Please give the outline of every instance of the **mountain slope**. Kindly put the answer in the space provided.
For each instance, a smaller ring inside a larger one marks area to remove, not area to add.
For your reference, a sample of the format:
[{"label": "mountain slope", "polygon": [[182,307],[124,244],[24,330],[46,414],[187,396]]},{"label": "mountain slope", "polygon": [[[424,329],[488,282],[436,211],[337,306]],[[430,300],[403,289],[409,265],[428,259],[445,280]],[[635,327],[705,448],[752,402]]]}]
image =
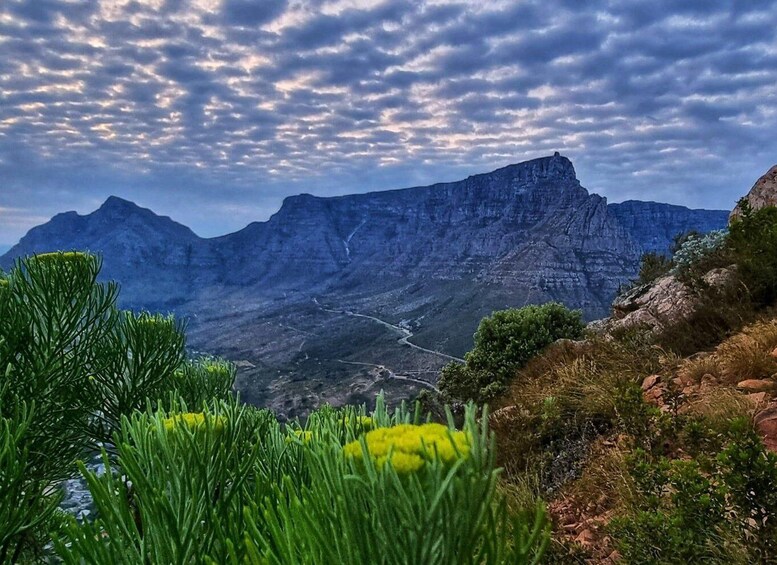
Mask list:
[{"label": "mountain slope", "polygon": [[60,213],[47,223],[32,229],[0,259],[0,266],[7,267],[14,258],[35,253],[59,250],[87,250],[104,256],[103,280],[118,280],[122,287],[122,302],[148,308],[179,303],[192,297],[198,285],[214,283],[219,266],[219,256],[214,253],[210,244],[197,236],[187,227],[117,197],[109,197],[97,211],[83,216],[73,212]]},{"label": "mountain slope", "polygon": [[620,284],[635,276],[642,252],[667,249],[675,234],[692,229],[703,231],[725,227],[727,213],[640,202],[613,204],[581,187],[571,161],[558,153],[453,182],[414,188],[327,198],[304,195],[289,197],[268,221],[252,223],[238,232],[211,239],[198,238],[190,229],[118,198],[111,198],[91,215],[61,214],[31,231],[0,260],[0,267],[25,254],[63,249],[86,249],[104,254],[104,277],[122,283],[121,304],[133,308],[170,309],[190,318],[190,337],[193,347],[246,362],[239,381],[245,399],[291,414],[321,402],[362,401],[381,388],[409,390],[413,379],[434,380],[441,365],[471,348],[472,336],[480,319],[494,310],[555,300],[583,310],[588,320],[605,315]]}]

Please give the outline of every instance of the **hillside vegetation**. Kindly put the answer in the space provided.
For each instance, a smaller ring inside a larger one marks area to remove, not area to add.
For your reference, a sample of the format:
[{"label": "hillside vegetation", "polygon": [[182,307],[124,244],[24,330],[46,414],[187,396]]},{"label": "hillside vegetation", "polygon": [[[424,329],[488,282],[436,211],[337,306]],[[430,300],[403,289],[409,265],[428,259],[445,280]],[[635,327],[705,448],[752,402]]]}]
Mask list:
[{"label": "hillside vegetation", "polygon": [[727,231],[680,240],[673,259],[658,260],[651,254],[634,297],[679,288],[682,295],[668,294],[663,318],[639,309],[590,326],[584,340],[559,340],[515,370],[489,419],[498,439],[500,464],[505,468],[505,481],[517,507],[531,507],[538,499],[547,503],[553,520],[553,541],[545,560],[562,563],[777,563],[777,556],[777,444],[777,404],[770,400],[777,391],[777,312],[773,307],[777,294],[777,207],[752,210],[743,202],[742,214]]},{"label": "hillside vegetation", "polygon": [[[101,261],[81,252],[38,254],[21,261],[0,281],[0,563],[36,562],[152,564],[229,563],[319,564],[408,563],[538,563],[549,536],[542,505],[519,512],[510,508],[498,482],[493,436],[483,413],[468,405],[460,427],[427,421],[417,406],[388,410],[380,397],[370,415],[363,407],[321,408],[302,423],[280,424],[271,412],[243,404],[232,394],[235,367],[219,359],[187,359],[182,325],[170,317],[116,309],[117,286],[96,282]],[[64,481],[79,474],[86,478],[95,513],[79,519],[59,509]],[[82,463],[99,452],[105,472],[97,472]]]}]

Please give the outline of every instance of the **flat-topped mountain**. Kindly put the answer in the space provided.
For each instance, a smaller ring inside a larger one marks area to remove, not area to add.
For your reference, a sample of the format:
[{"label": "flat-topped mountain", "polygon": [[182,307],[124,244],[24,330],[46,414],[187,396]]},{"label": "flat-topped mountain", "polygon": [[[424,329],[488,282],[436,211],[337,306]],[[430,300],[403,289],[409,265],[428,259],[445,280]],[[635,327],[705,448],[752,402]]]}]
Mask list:
[{"label": "flat-topped mountain", "polygon": [[[69,211],[32,230],[2,258],[4,263],[17,256],[56,249],[87,249],[104,254],[106,276],[119,280],[125,287],[124,300],[131,305],[176,304],[196,298],[202,288],[216,284],[231,287],[259,286],[271,292],[361,286],[369,279],[436,280],[498,285],[524,300],[556,299],[585,308],[589,317],[603,314],[619,284],[633,275],[640,255],[647,250],[665,251],[676,234],[692,229],[707,231],[725,226],[727,213],[636,201],[608,205],[605,200],[581,187],[570,160],[558,154],[502,168],[461,181],[414,188],[326,198],[303,194],[287,198],[279,211],[266,222],[254,223],[235,233],[208,240],[200,238],[185,226],[114,196],[96,211],[84,217]],[[152,294],[144,289],[149,280],[154,280]]]},{"label": "flat-topped mountain", "polygon": [[[376,341],[355,344],[341,315],[337,332],[330,325],[316,337],[301,335],[320,322],[309,318],[337,312],[363,313],[412,330],[414,341],[432,350],[458,356],[468,349],[479,319],[494,309],[555,300],[583,309],[588,319],[604,316],[619,286],[635,276],[640,256],[646,251],[666,251],[676,234],[689,230],[706,231],[726,227],[728,211],[695,210],[651,202],[612,204],[582,187],[569,160],[557,153],[455,182],[405,189],[327,198],[304,194],[287,198],[269,221],[252,223],[238,232],[211,239],[200,238],[185,226],[114,196],[92,214],[64,213],[33,229],[0,259],[0,267],[22,255],[53,250],[86,249],[104,255],[104,277],[119,280],[125,306],[175,310],[193,317],[193,336],[199,348],[211,347],[277,368],[295,360],[325,357],[358,364],[365,356],[378,367],[385,358],[369,357]],[[353,345],[346,353],[330,342],[335,334],[339,342]],[[295,324],[279,323],[292,312]]]}]

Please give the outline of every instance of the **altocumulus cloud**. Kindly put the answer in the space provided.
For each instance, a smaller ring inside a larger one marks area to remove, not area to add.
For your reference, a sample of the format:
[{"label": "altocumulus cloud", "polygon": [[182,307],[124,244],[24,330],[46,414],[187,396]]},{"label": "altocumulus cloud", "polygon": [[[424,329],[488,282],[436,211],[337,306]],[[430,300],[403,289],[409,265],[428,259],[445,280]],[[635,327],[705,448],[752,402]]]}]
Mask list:
[{"label": "altocumulus cloud", "polygon": [[0,243],[11,243],[39,220],[64,209],[91,210],[109,194],[118,194],[184,221],[206,236],[222,233],[273,213],[284,196],[303,191],[326,195],[407,186],[457,178],[558,150],[573,158],[584,185],[615,200],[641,197],[703,207],[730,207],[759,174],[777,161],[777,2],[750,0],[515,1],[233,0],[2,0],[0,16]]}]

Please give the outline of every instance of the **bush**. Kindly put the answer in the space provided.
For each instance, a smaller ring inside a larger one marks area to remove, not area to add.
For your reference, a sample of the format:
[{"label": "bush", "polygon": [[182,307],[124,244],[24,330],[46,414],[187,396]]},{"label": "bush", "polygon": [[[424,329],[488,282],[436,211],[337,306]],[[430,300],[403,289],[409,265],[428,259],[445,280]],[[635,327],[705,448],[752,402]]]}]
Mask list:
[{"label": "bush", "polygon": [[[124,417],[149,404],[156,405],[179,390],[173,377],[177,369],[188,370],[184,358],[184,338],[181,325],[169,317],[118,311],[115,304],[118,290],[114,283],[97,283],[101,262],[96,256],[78,252],[40,254],[17,262],[12,270],[0,278],[0,383],[0,426],[3,432],[0,461],[0,515],[6,527],[0,534],[0,556],[24,555],[26,559],[40,554],[47,541],[47,533],[62,481],[77,474],[76,460],[89,456],[99,442],[110,442]],[[197,402],[210,392],[223,391],[235,370],[216,360],[201,366],[218,366],[220,375],[198,389],[195,383],[211,373],[206,369],[193,371],[185,383],[186,391],[202,390]]]},{"label": "bush", "polygon": [[665,256],[665,255],[654,252],[647,252],[641,258],[640,263],[640,267],[637,280],[635,282],[636,285],[642,285],[650,283],[663,276],[669,273],[673,265],[672,259]]},{"label": "bush", "polygon": [[741,278],[757,305],[771,304],[777,297],[777,207],[765,207],[753,212],[748,202],[744,199],[739,202],[743,215],[730,226],[729,245],[735,256]]},{"label": "bush", "polygon": [[580,339],[584,329],[581,310],[572,311],[558,303],[549,303],[542,305],[534,305],[495,312],[482,320],[474,337],[474,348],[465,355],[465,365],[448,364],[442,371],[438,386],[446,398],[453,400],[485,402],[504,392],[507,382],[533,357],[550,344],[560,339]]},{"label": "bush", "polygon": [[700,278],[712,268],[719,266],[730,264],[726,254],[728,237],[728,230],[716,230],[703,235],[692,234],[686,237],[674,254],[672,272],[687,280]]},{"label": "bush", "polygon": [[485,425],[476,424],[474,411],[469,408],[462,432],[439,424],[413,424],[418,415],[401,409],[390,415],[379,398],[376,412],[368,417],[363,410],[324,408],[310,417],[306,426],[281,426],[271,417],[259,416],[254,409],[221,403],[202,414],[177,416],[160,411],[123,419],[116,472],[99,477],[83,469],[101,516],[93,523],[79,523],[73,518],[55,547],[65,563],[108,562],[121,555],[124,563],[171,562],[246,563],[442,563],[538,563],[548,539],[544,512],[538,508],[509,520],[505,500],[497,489],[498,470],[494,466],[492,438]]},{"label": "bush", "polygon": [[630,459],[631,475],[637,488],[637,505],[631,513],[612,521],[610,528],[626,563],[773,562],[777,558],[776,529],[771,520],[777,510],[777,496],[774,488],[777,483],[777,456],[767,451],[747,420],[739,418],[729,422],[724,445],[720,452],[712,457],[698,456],[695,460],[671,461],[664,458],[655,459],[638,449]]},{"label": "bush", "polygon": [[52,515],[59,503],[61,498],[57,492],[46,493],[48,482],[44,479],[34,476],[30,467],[29,440],[27,436],[34,418],[34,406],[21,403],[14,406],[0,405],[0,563],[16,563],[25,560],[30,560],[42,545],[38,539],[41,528]]}]

